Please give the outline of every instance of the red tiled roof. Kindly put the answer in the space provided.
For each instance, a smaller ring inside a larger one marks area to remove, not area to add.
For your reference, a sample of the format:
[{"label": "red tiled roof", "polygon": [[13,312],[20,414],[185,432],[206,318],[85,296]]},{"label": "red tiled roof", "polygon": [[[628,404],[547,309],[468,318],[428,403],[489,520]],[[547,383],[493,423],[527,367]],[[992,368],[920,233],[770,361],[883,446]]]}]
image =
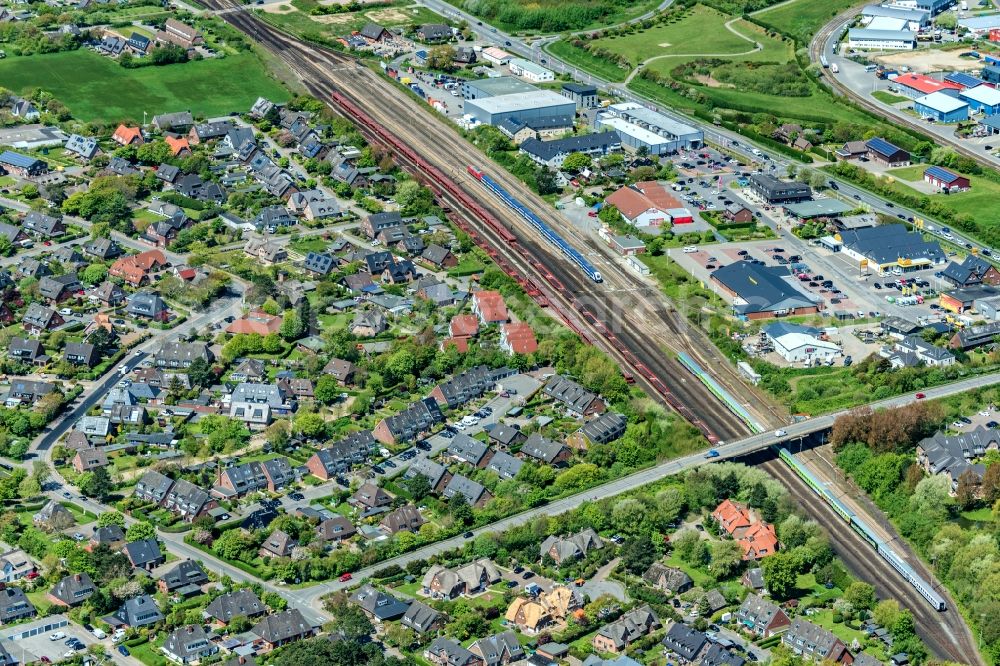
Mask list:
[{"label": "red tiled roof", "polygon": [[962,90],[961,86],[952,82],[940,81],[921,74],[909,73],[898,75],[894,82],[918,91],[925,94],[929,94],[947,89]]},{"label": "red tiled roof", "polygon": [[451,337],[442,341],[441,346],[442,351],[446,350],[451,345],[455,346],[459,352],[465,353],[469,350],[468,338],[464,337]]},{"label": "red tiled roof", "polygon": [[185,150],[190,151],[190,145],[186,137],[174,137],[168,136],[164,138],[165,143],[171,148],[172,155],[176,156]]},{"label": "red tiled roof", "polygon": [[535,352],[538,346],[534,333],[530,325],[522,322],[501,325],[501,342],[510,348],[513,353],[524,354],[529,354]]},{"label": "red tiled roof", "polygon": [[129,127],[123,124],[118,126],[113,135],[115,141],[124,145],[128,145],[138,138],[140,141],[142,137],[140,127]]},{"label": "red tiled roof", "polygon": [[475,315],[455,315],[451,321],[449,327],[449,332],[452,337],[469,337],[474,336],[478,333],[479,321]]},{"label": "red tiled roof", "polygon": [[473,301],[481,320],[487,322],[504,322],[508,320],[509,316],[505,302],[501,294],[495,291],[481,291],[473,293]]},{"label": "red tiled roof", "polygon": [[281,325],[281,317],[270,315],[262,311],[258,310],[249,313],[243,317],[235,321],[227,327],[226,332],[233,334],[255,334],[266,336],[279,330]]}]

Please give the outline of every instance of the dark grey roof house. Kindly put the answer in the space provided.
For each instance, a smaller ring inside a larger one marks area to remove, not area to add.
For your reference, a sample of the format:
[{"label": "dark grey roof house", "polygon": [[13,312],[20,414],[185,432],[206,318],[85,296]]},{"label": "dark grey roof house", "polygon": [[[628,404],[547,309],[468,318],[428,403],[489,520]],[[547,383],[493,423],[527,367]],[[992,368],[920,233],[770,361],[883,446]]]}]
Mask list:
[{"label": "dark grey roof house", "polygon": [[61,605],[72,607],[82,603],[94,593],[95,587],[88,573],[85,572],[70,574],[61,579],[48,593],[50,600]]},{"label": "dark grey roof house", "polygon": [[204,611],[205,616],[213,619],[221,625],[226,625],[235,617],[244,616],[252,618],[267,613],[267,608],[252,589],[240,589],[220,595],[211,601]]},{"label": "dark grey roof house", "polygon": [[702,651],[708,642],[705,634],[680,622],[676,622],[669,628],[661,644],[669,651],[676,654],[687,662],[693,662]]},{"label": "dark grey roof house", "polygon": [[374,621],[379,622],[398,619],[404,615],[408,609],[408,604],[397,599],[391,595],[380,591],[369,585],[363,585],[350,599],[356,604]]},{"label": "dark grey roof house", "polygon": [[201,625],[187,625],[176,628],[168,635],[160,651],[171,660],[181,664],[190,664],[215,654],[219,651],[219,647],[209,640],[208,636]]},{"label": "dark grey roof house", "polygon": [[32,617],[36,615],[36,610],[22,588],[14,586],[8,586],[0,591],[0,624],[8,624],[28,617]]},{"label": "dark grey roof house", "polygon": [[266,616],[255,625],[252,632],[258,636],[272,649],[313,635],[314,630],[311,624],[305,620],[301,612],[296,607],[282,612]]}]

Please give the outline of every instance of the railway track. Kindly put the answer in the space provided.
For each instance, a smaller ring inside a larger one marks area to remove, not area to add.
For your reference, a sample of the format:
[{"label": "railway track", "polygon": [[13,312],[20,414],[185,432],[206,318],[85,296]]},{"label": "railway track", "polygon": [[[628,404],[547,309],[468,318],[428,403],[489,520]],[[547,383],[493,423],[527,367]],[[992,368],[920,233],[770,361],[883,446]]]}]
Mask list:
[{"label": "railway track", "polygon": [[[663,308],[651,327],[648,321],[634,331],[629,328],[635,315],[631,312],[612,312],[607,300],[596,296],[593,284],[534,239],[534,233],[521,231],[517,239],[527,254],[523,257],[510,249],[501,236],[473,216],[459,212],[468,224],[474,226],[481,240],[517,271],[530,272],[539,278],[539,297],[562,305],[561,314],[586,337],[593,336],[615,359],[624,364],[647,364],[657,378],[664,377],[675,396],[698,411],[697,418],[723,438],[737,437],[745,433],[744,427],[696,380],[691,377],[660,345],[665,330],[676,338],[685,336],[685,327]],[[374,116],[387,126],[391,126],[430,157],[448,152],[452,162],[444,162],[443,170],[467,186],[462,169],[453,167],[456,159],[479,165],[487,160],[439,122],[413,122],[415,113],[422,113],[404,93],[353,61],[350,57],[313,46],[291,38],[242,11],[233,11],[227,0],[207,0],[212,6],[231,9],[223,18],[265,45],[305,78],[306,87],[317,97],[328,100],[334,85],[354,99],[367,99],[369,109],[378,108]],[[838,552],[851,569],[877,586],[882,593],[895,596],[914,610],[922,635],[935,653],[967,664],[969,655],[978,655],[973,644],[968,643],[968,632],[954,610],[942,617],[922,604],[922,600],[887,566],[861,554],[868,547],[850,530],[841,529],[836,515],[822,515],[822,510],[792,472],[779,463],[764,467],[785,483],[808,509],[837,535]],[[522,227],[517,217],[482,193],[474,192],[476,199],[489,202],[488,208],[512,230]],[[498,168],[496,179],[513,191],[521,191],[520,183]],[[666,325],[657,341],[652,343],[647,333],[659,323]],[[661,393],[661,387],[647,381],[641,372],[636,376],[654,395]],[[529,199],[525,202],[541,214],[551,215],[542,203]],[[603,337],[608,321],[617,329],[612,339]],[[548,277],[566,286],[562,291],[549,288]],[[450,206],[458,203],[449,195],[443,201]],[[376,102],[371,98],[374,90],[380,91]],[[697,346],[696,338],[685,344]]]},{"label": "railway track", "polygon": [[[318,97],[328,100],[335,88],[385,127],[392,127],[398,137],[416,150],[480,201],[488,202],[486,207],[513,231],[517,230],[519,243],[535,260],[532,273],[542,281],[552,277],[568,291],[565,305],[580,315],[568,318],[579,332],[579,322],[585,323],[591,341],[605,340],[601,346],[621,363],[637,369],[636,375],[645,375],[655,394],[672,396],[671,405],[704,432],[724,440],[748,434],[726,408],[686,372],[669,354],[668,324],[665,320],[661,329],[651,325],[647,314],[644,321],[636,321],[636,299],[624,305],[612,299],[575,269],[567,266],[558,254],[536,240],[533,232],[515,215],[464,176],[454,165],[456,158],[479,164],[486,159],[454,132],[438,123],[413,123],[413,114],[421,112],[404,93],[346,55],[307,45],[264,24],[247,12],[224,13],[223,18],[267,46],[303,77],[305,86]],[[542,216],[549,215],[548,222],[557,229],[566,224],[546,210],[544,202],[527,201]],[[498,168],[492,175],[506,187],[514,191],[520,190],[521,184]],[[375,105],[371,92],[377,89],[381,92]],[[223,0],[213,0],[210,4],[224,8]],[[498,243],[497,248],[509,255],[503,243]],[[476,220],[477,230],[486,227]]]},{"label": "railway track", "polygon": [[[769,454],[761,454],[755,463],[780,481],[809,516],[824,526],[836,538],[833,542],[836,553],[858,577],[874,586],[879,598],[894,598],[902,601],[913,612],[917,633],[935,656],[958,663],[985,666],[972,636],[959,612],[952,606],[942,613],[931,608],[893,568],[881,558],[872,555],[872,548],[858,533],[848,527],[836,512],[825,502],[817,500],[816,494],[783,462]],[[937,581],[932,575],[927,580]],[[948,593],[938,587],[940,592]]]}]

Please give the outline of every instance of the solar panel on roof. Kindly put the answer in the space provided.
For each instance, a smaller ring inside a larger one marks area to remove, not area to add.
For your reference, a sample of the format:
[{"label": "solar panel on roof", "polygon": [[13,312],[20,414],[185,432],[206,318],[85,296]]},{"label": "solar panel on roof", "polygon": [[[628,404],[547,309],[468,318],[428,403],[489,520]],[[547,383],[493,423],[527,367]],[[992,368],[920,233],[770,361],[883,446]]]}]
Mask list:
[{"label": "solar panel on roof", "polygon": [[4,151],[0,156],[0,162],[13,166],[25,168],[29,168],[37,162],[40,161],[35,158],[10,151]]},{"label": "solar panel on roof", "polygon": [[930,166],[925,170],[925,174],[944,182],[951,182],[958,178],[958,175],[940,166]]},{"label": "solar panel on roof", "polygon": [[890,156],[902,149],[881,138],[876,138],[869,139],[866,143],[867,146],[874,151],[883,155]]},{"label": "solar panel on roof", "polygon": [[963,86],[965,88],[973,88],[986,82],[979,78],[963,72],[953,72],[944,77],[944,80],[950,82]]}]

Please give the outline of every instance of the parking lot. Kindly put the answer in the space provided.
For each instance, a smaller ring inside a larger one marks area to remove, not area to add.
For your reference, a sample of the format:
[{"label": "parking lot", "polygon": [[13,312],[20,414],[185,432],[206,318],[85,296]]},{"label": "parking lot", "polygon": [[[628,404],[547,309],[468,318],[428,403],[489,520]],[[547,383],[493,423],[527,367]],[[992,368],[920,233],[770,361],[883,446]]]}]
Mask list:
[{"label": "parking lot", "polygon": [[[67,620],[66,615],[56,615],[29,623],[6,628],[0,635],[15,659],[19,659],[21,664],[36,661],[41,661],[43,657],[53,662],[76,655],[80,651],[71,649],[65,641],[75,638],[86,646],[100,642],[95,637],[80,626],[69,622],[63,626],[58,626]],[[51,636],[65,634],[56,640],[51,640]]]}]

